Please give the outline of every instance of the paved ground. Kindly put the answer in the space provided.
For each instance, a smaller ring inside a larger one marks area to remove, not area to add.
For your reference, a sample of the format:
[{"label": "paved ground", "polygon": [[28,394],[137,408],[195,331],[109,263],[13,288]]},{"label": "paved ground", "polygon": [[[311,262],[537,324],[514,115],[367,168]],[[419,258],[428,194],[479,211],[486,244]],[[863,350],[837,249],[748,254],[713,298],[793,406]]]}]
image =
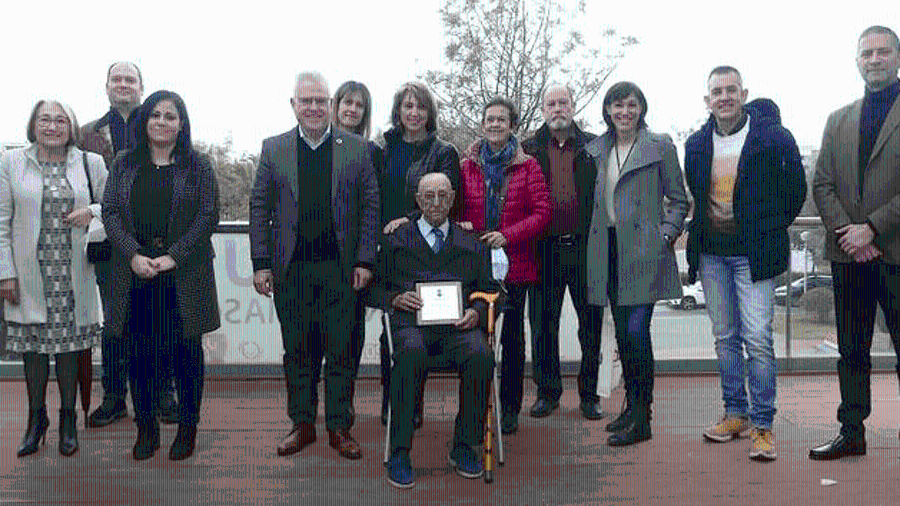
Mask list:
[{"label": "paved ground", "polygon": [[[102,429],[80,430],[81,450],[70,459],[58,455],[56,386],[50,386],[51,427],[47,444],[35,455],[18,460],[14,453],[26,425],[24,384],[19,381],[0,381],[0,503],[56,505],[131,504],[135,505],[196,504],[234,505],[281,504],[530,504],[699,505],[897,505],[899,495],[897,378],[883,373],[873,378],[874,411],[868,422],[869,455],[835,462],[808,461],[807,449],[831,437],[837,427],[833,417],[839,397],[836,376],[780,376],[778,410],[775,426],[779,459],[773,463],[751,463],[746,457],[747,439],[725,444],[702,443],[699,430],[719,416],[720,395],[716,376],[673,376],[657,378],[653,424],[654,440],[621,450],[605,446],[604,421],[585,421],[578,413],[573,378],[566,378],[561,408],[545,420],[521,416],[519,433],[505,437],[507,462],[491,485],[454,476],[446,462],[446,451],[457,406],[457,380],[450,378],[433,378],[426,388],[426,425],[417,433],[412,454],[418,485],[410,491],[398,491],[385,482],[381,458],[383,431],[376,417],[381,388],[376,380],[360,381],[356,397],[357,422],[353,432],[364,448],[364,460],[353,462],[342,459],[327,445],[323,421],[318,423],[319,441],[298,455],[286,458],[275,456],[274,443],[290,427],[284,415],[285,393],[280,381],[207,381],[197,453],[187,461],[173,464],[165,458],[175,428],[163,426],[161,451],[150,461],[135,463],[129,456],[136,432],[130,419]],[[606,411],[617,411],[623,394],[620,390],[604,403]],[[524,412],[533,400],[533,385],[527,380]],[[99,383],[95,383],[95,399],[99,398]],[[823,486],[822,479],[836,482]]]}]

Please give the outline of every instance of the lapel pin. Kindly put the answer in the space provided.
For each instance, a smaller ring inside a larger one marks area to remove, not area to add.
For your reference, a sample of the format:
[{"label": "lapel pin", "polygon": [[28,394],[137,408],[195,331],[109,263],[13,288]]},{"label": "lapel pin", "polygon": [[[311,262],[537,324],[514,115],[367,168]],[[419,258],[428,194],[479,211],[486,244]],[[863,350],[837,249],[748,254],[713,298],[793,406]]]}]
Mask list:
[{"label": "lapel pin", "polygon": [[343,141],[343,139],[341,138],[338,138],[334,140],[337,145],[342,145]]}]

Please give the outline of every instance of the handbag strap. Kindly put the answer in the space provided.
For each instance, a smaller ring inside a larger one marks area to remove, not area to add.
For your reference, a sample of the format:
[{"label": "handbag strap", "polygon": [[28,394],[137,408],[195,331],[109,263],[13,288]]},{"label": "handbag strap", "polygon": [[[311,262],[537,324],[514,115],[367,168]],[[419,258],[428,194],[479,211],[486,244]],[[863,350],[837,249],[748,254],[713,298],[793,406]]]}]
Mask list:
[{"label": "handbag strap", "polygon": [[82,151],[83,165],[87,181],[90,198],[91,204],[95,203],[94,194],[92,186],[91,178],[88,169],[88,163],[86,151]]}]

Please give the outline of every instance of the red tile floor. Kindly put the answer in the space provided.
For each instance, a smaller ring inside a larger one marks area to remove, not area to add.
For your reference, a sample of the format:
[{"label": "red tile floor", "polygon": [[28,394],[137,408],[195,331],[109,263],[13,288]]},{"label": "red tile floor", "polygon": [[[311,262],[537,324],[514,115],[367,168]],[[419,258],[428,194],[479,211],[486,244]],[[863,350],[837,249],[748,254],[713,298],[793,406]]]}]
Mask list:
[{"label": "red tile floor", "polygon": [[[377,380],[360,380],[356,393],[357,424],[352,431],[364,449],[363,461],[342,460],[328,445],[320,406],[318,441],[299,454],[287,458],[275,456],[274,444],[290,427],[284,412],[285,398],[283,382],[271,380],[207,380],[197,450],[191,459],[174,464],[165,457],[176,428],[163,426],[162,447],[153,459],[138,463],[129,457],[136,430],[129,419],[101,429],[83,430],[83,417],[79,421],[80,451],[68,459],[57,453],[58,398],[54,384],[48,393],[51,424],[46,444],[37,454],[18,460],[15,452],[27,421],[24,382],[17,380],[0,381],[0,503],[56,505],[175,505],[476,504],[742,505],[894,505],[900,504],[900,460],[898,389],[896,375],[873,375],[873,414],[868,420],[868,455],[828,463],[808,460],[807,449],[834,436],[837,427],[834,416],[840,395],[835,375],[779,376],[778,413],[775,424],[778,460],[769,464],[748,461],[747,438],[721,445],[701,442],[700,430],[720,416],[720,395],[717,376],[666,376],[656,378],[652,441],[625,448],[606,447],[605,420],[589,422],[580,416],[574,378],[566,378],[561,408],[548,418],[532,419],[526,413],[533,399],[533,386],[528,379],[519,433],[505,437],[506,462],[492,484],[456,477],[445,460],[457,404],[457,379],[433,377],[426,386],[425,426],[417,432],[412,457],[418,484],[411,490],[397,491],[386,482],[381,461],[383,430],[378,420],[381,388]],[[603,404],[614,415],[622,400],[621,390]],[[101,393],[99,382],[94,383],[95,408]]]}]

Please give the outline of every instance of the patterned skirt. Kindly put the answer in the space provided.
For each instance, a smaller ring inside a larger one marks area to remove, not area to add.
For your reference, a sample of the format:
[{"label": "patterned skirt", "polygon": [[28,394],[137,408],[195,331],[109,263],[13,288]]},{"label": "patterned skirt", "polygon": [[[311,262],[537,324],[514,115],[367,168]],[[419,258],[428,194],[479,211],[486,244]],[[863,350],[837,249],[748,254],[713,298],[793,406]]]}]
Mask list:
[{"label": "patterned skirt", "polygon": [[63,223],[63,218],[74,209],[74,193],[65,176],[65,164],[41,164],[44,184],[40,233],[37,246],[37,259],[42,275],[47,312],[46,323],[26,324],[7,322],[7,335],[6,350],[19,353],[32,352],[44,354],[56,354],[84,350],[99,344],[101,333],[100,323],[77,325],[75,318],[75,302],[71,272],[71,258],[73,253],[70,228]]}]

